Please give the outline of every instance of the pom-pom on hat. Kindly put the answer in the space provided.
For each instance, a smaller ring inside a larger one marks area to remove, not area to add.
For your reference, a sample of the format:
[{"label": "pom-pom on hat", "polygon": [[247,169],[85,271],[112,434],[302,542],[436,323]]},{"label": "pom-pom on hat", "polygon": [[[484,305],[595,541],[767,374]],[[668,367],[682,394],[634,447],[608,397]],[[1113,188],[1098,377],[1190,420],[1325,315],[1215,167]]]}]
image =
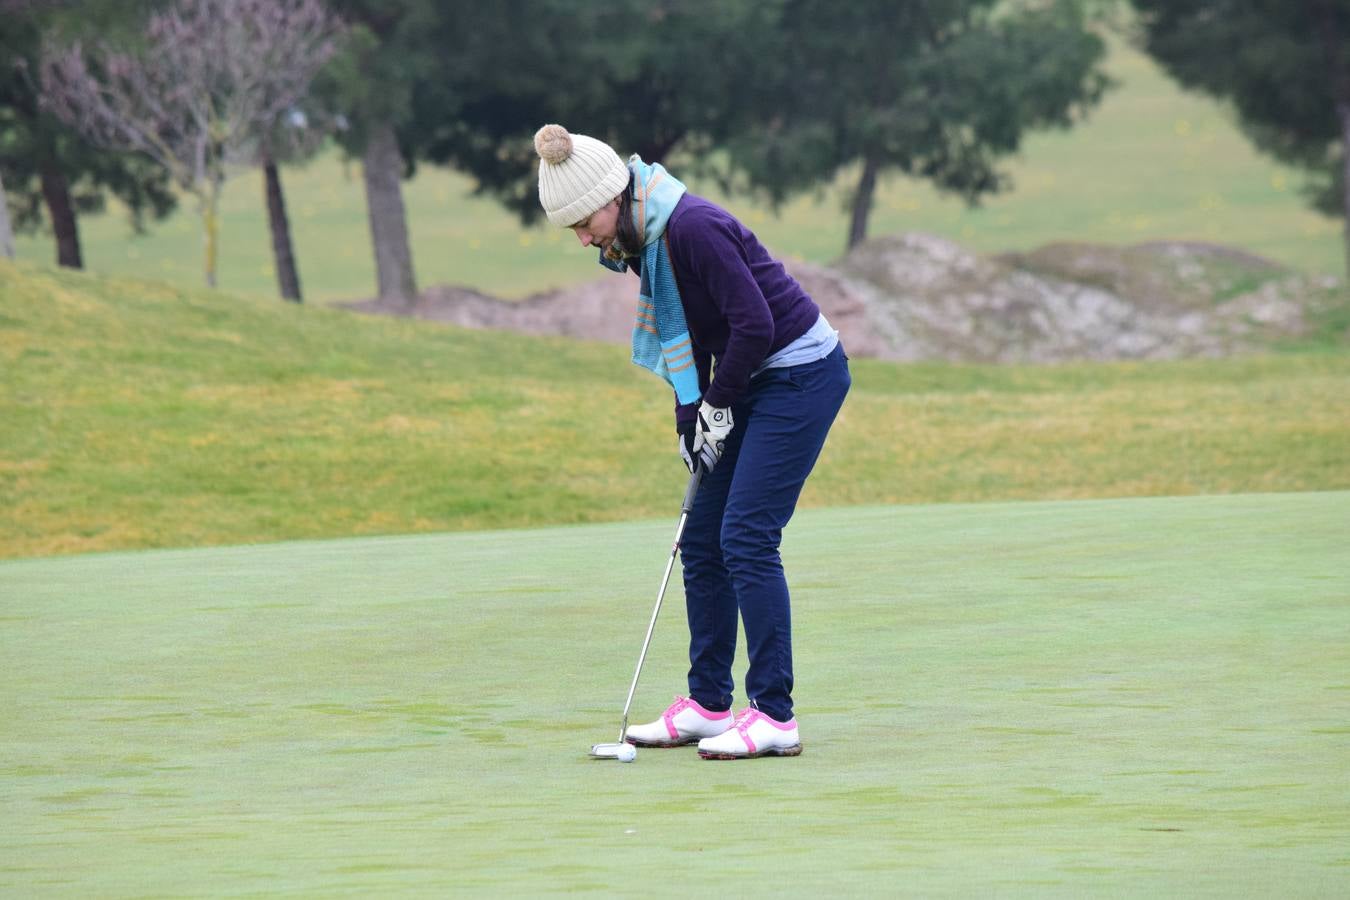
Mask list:
[{"label": "pom-pom on hat", "polygon": [[540,158],[538,184],[540,201],[551,224],[567,227],[579,223],[617,197],[629,184],[629,170],[613,149],[604,142],[582,134],[570,134],[561,125],[549,124],[539,129],[534,138],[535,148]]}]

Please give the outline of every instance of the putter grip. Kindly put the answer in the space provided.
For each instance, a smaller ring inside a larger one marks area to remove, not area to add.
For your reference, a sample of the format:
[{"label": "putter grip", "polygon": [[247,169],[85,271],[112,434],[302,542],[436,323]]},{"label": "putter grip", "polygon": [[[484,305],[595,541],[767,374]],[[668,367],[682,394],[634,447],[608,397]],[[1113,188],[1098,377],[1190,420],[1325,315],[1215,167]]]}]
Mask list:
[{"label": "putter grip", "polygon": [[695,471],[691,474],[686,493],[683,500],[682,507],[682,512],[686,514],[690,513],[692,509],[695,497],[699,488],[703,472],[701,467],[696,467]]}]

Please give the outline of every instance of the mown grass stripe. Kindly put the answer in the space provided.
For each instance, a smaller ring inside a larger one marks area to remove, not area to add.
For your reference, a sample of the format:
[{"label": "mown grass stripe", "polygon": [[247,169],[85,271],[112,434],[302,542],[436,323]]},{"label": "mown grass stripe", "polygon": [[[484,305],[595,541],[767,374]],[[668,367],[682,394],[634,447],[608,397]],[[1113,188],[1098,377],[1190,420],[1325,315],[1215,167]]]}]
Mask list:
[{"label": "mown grass stripe", "polygon": [[[788,881],[803,894],[1024,895],[1340,896],[1350,812],[1344,769],[1345,679],[1350,656],[1350,492],[804,510],[788,528],[784,550],[794,594],[797,706],[806,752],[797,759],[717,766],[684,751],[642,751],[633,766],[585,759],[590,743],[612,739],[674,518],[631,523],[97,555],[0,563],[0,657],[5,663],[0,754],[7,827],[0,832],[0,892],[81,894],[310,893],[603,892],[663,866],[705,884],[734,873],[751,884]],[[685,630],[677,580],[659,623],[634,713],[653,717],[684,684]]]}]

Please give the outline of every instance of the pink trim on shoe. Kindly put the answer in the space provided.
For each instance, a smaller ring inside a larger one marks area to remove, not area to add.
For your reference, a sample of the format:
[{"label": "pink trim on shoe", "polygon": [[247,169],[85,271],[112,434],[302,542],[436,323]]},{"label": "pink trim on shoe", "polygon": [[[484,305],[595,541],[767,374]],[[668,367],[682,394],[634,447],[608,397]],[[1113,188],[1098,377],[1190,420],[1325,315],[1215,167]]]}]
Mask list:
[{"label": "pink trim on shoe", "polygon": [[781,731],[790,732],[796,729],[795,718],[786,723],[780,722],[770,717],[753,707],[747,707],[738,714],[733,726],[746,749],[743,754],[727,751],[704,750],[700,742],[700,756],[705,759],[732,759],[753,758],[761,755],[794,756],[801,754],[800,743],[784,748],[770,748],[762,752],[749,734],[751,728],[757,721],[763,721]]},{"label": "pink trim on shoe", "polygon": [[730,709],[719,712],[714,712],[707,709],[692,698],[687,698],[688,705],[693,707],[696,711],[706,719],[715,721],[731,717],[733,714]]},{"label": "pink trim on shoe", "polygon": [[679,739],[679,732],[673,721],[674,717],[687,708],[692,708],[703,718],[710,721],[718,721],[729,717],[733,714],[728,710],[720,712],[713,712],[708,710],[692,698],[676,695],[675,702],[664,711],[662,718],[672,742]]},{"label": "pink trim on shoe", "polygon": [[689,703],[688,699],[677,695],[676,701],[664,711],[662,718],[668,733],[671,740],[678,740],[679,736],[678,730],[673,721],[674,716],[683,711]]},{"label": "pink trim on shoe", "polygon": [[750,727],[757,721],[762,721],[781,731],[791,731],[796,727],[795,719],[784,724],[770,717],[753,707],[747,707],[736,719],[735,727],[747,749],[748,753],[752,755],[758,751],[758,747],[751,738],[749,734]]},{"label": "pink trim on shoe", "polygon": [[757,720],[762,720],[781,730],[790,731],[794,726],[790,724],[786,725],[775,720],[752,707],[748,707],[738,715],[734,726],[746,747],[747,753],[753,755],[758,751],[758,747],[749,735],[749,729]]},{"label": "pink trim on shoe", "polygon": [[776,720],[760,712],[759,717],[774,727],[782,731],[790,731],[797,727],[795,723],[795,718],[785,723]]}]

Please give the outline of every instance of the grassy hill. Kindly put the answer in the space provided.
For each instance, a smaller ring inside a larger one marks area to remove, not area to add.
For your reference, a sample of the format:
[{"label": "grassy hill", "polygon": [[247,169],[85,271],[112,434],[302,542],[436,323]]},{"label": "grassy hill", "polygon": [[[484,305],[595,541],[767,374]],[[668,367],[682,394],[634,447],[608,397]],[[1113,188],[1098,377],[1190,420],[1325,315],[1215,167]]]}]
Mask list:
[{"label": "grassy hill", "polygon": [[[667,516],[677,504],[685,477],[675,452],[668,389],[632,364],[621,347],[453,329],[423,322],[391,320],[165,285],[0,262],[0,555],[11,557],[337,536],[494,528]],[[1350,488],[1350,353],[1330,350],[1238,359],[1172,363],[1019,367],[888,364],[854,361],[855,387],[803,500],[806,506],[1314,490]]]},{"label": "grassy hill", "polygon": [[[1350,493],[807,510],[787,529],[784,550],[793,579],[797,709],[805,752],[799,758],[717,765],[684,750],[641,750],[634,765],[586,760],[591,743],[612,740],[674,521],[653,522],[0,562],[0,641],[6,666],[0,757],[7,827],[0,829],[0,893],[9,896],[510,896],[635,894],[627,883],[666,870],[699,884],[736,883],[740,895],[971,897],[1344,897],[1350,797],[1345,765],[1350,658]],[[686,633],[676,579],[634,704],[637,718],[653,717],[684,684]],[[664,877],[646,895],[687,898],[692,891]]]},{"label": "grassy hill", "polygon": [[[973,210],[914,181],[892,176],[879,189],[872,225],[872,235],[914,230],[936,233],[982,252],[1025,251],[1065,238],[1123,245],[1148,240],[1203,240],[1236,246],[1310,272],[1344,274],[1339,223],[1308,211],[1299,195],[1300,175],[1257,154],[1218,104],[1180,91],[1145,56],[1116,41],[1108,69],[1119,85],[1087,122],[1074,130],[1034,135],[1010,166],[1015,189]],[[405,190],[414,255],[421,284],[459,283],[505,298],[593,279],[600,274],[592,254],[582,252],[569,233],[544,227],[524,228],[492,202],[470,197],[472,183],[457,174],[424,166]],[[303,284],[311,301],[360,298],[374,293],[373,265],[359,165],[328,155],[308,167],[284,172]],[[202,284],[200,230],[191,203],[145,238],[132,237],[121,214],[82,220],[87,265],[95,271],[153,278],[192,288]],[[850,175],[834,187],[788,205],[780,215],[740,198],[726,200],[707,184],[693,187],[727,202],[775,251],[823,264],[840,255],[847,229],[844,195],[854,182]],[[260,173],[252,173],[229,183],[225,197],[220,285],[229,292],[276,296]],[[54,256],[49,238],[24,238],[18,243],[24,259],[50,261]],[[587,123],[564,123],[585,132]]]}]

